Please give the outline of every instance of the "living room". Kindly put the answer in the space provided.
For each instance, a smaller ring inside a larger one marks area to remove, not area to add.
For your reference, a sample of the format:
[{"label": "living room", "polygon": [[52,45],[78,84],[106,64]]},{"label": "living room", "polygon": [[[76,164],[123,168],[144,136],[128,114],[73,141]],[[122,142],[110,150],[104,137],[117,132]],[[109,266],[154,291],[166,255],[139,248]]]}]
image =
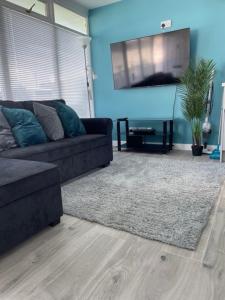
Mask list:
[{"label": "living room", "polygon": [[221,0],[178,1],[172,0],[161,3],[150,0],[0,0],[0,257],[0,299],[12,300],[41,299],[96,299],[225,300],[225,170],[224,166],[225,136],[225,65],[223,28],[225,3]]}]

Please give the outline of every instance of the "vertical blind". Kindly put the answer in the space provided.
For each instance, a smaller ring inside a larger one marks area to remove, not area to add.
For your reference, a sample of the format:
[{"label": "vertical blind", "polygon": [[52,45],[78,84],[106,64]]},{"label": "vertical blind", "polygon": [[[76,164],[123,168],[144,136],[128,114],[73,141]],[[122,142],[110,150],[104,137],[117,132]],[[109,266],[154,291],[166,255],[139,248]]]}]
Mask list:
[{"label": "vertical blind", "polygon": [[5,100],[23,101],[28,100],[36,100],[65,99],[67,103],[73,107],[81,117],[90,117],[88,100],[83,43],[82,38],[69,31],[57,27],[47,23],[4,7],[0,7],[0,99]]}]

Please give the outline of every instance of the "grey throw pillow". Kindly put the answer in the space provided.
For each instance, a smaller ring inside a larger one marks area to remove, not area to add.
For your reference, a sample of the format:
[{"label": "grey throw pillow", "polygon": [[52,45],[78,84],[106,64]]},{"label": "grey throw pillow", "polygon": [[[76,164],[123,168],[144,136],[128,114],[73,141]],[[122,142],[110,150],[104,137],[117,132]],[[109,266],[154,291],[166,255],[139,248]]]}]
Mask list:
[{"label": "grey throw pillow", "polygon": [[64,131],[62,125],[62,124],[56,110],[52,107],[51,107],[34,102],[33,104],[34,112],[49,139],[54,141],[59,140],[64,138]]},{"label": "grey throw pillow", "polygon": [[17,147],[17,145],[14,137],[12,133],[11,128],[9,124],[2,111],[1,106],[0,109],[0,152],[2,151],[9,150],[9,149]]}]

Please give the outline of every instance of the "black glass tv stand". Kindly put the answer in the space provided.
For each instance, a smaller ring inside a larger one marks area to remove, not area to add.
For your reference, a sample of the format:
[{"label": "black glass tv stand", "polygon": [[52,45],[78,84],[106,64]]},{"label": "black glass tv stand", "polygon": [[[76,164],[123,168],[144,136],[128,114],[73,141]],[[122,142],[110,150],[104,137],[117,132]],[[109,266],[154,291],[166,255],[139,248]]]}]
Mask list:
[{"label": "black glass tv stand", "polygon": [[[173,146],[173,119],[167,118],[144,118],[140,119],[124,118],[118,118],[117,121],[117,133],[118,147],[118,151],[127,150],[147,152],[156,152],[160,153],[165,154],[172,150]],[[121,133],[121,123],[125,123],[125,144],[122,144]]]}]

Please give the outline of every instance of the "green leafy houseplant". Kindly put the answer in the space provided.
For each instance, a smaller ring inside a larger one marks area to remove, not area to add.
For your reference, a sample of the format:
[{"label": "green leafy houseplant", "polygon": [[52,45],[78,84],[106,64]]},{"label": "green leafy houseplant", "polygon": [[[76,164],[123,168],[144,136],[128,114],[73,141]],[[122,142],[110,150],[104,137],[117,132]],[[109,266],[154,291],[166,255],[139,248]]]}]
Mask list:
[{"label": "green leafy houseplant", "polygon": [[200,145],[201,146],[202,127],[202,123],[200,119],[194,119],[193,121],[192,119],[191,125],[192,131],[193,145],[198,145],[198,146]]},{"label": "green leafy houseplant", "polygon": [[191,124],[193,145],[192,146],[193,155],[201,155],[203,147],[202,146],[202,120],[205,108],[207,97],[210,87],[211,81],[213,80],[215,72],[215,64],[212,60],[208,60],[202,59],[195,65],[197,66],[190,65],[181,79],[180,93],[182,102],[182,110],[185,118]]}]

